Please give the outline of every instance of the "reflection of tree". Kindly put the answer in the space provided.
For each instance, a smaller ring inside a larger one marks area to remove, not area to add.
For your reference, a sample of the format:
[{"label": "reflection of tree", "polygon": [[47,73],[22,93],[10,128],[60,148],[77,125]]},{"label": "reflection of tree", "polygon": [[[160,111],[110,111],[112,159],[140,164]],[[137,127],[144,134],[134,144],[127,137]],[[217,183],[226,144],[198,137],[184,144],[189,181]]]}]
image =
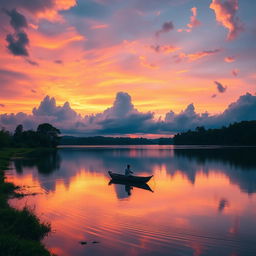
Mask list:
[{"label": "reflection of tree", "polygon": [[23,168],[28,167],[36,167],[39,173],[44,174],[50,174],[56,170],[60,169],[60,159],[59,154],[55,151],[45,151],[40,154],[40,157],[35,157],[20,159],[15,159],[14,162],[15,168],[18,174],[23,172]]},{"label": "reflection of tree", "polygon": [[[203,171],[207,173],[210,169],[214,169],[217,167],[218,170],[226,174],[230,178],[231,183],[239,185],[240,189],[245,192],[249,194],[256,193],[256,157],[255,159],[256,152],[255,148],[210,148],[206,149],[200,148],[202,149],[174,149],[175,156],[176,161],[186,162],[184,161],[187,160],[193,166],[197,165],[202,167]],[[181,171],[192,174],[189,168],[185,169],[185,170],[181,168]],[[196,172],[193,173],[196,175]]]},{"label": "reflection of tree", "polygon": [[219,161],[230,164],[232,166],[246,170],[251,170],[249,169],[255,170],[256,168],[256,159],[255,155],[256,151],[254,147],[248,148],[234,148],[230,147],[232,148],[211,148],[189,149],[174,149],[174,152],[176,156],[180,156],[185,157],[189,159],[194,159],[198,161],[200,163],[204,163],[207,161]]}]

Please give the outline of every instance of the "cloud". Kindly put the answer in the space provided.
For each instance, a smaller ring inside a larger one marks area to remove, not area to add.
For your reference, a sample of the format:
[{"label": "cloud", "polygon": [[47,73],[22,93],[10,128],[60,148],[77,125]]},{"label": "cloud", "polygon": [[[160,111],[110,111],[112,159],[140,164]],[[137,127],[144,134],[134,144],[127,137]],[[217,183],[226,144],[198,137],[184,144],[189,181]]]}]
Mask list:
[{"label": "cloud", "polygon": [[78,117],[77,113],[73,110],[71,108],[68,102],[66,102],[62,105],[64,106],[57,106],[56,103],[55,98],[51,98],[48,96],[46,96],[42,102],[40,104],[38,108],[34,108],[32,112],[35,117],[54,117],[55,121],[59,121],[74,120]]},{"label": "cloud", "polygon": [[195,7],[191,8],[192,16],[190,18],[190,23],[187,24],[187,28],[183,29],[178,29],[178,32],[191,32],[193,28],[197,27],[201,25],[201,23],[197,18],[197,9],[198,8]]},{"label": "cloud", "polygon": [[55,60],[54,63],[59,64],[63,64],[63,61],[61,60]]},{"label": "cloud", "polygon": [[227,87],[224,87],[220,82],[216,81],[213,82],[216,84],[218,92],[220,93],[224,93],[227,89]]},{"label": "cloud", "polygon": [[190,54],[182,53],[179,54],[174,56],[174,57],[176,60],[176,62],[179,62],[183,60],[184,59],[188,59],[190,61],[195,61],[204,57],[216,54],[220,52],[222,50],[218,49],[213,49],[215,50],[209,50],[193,53]]},{"label": "cloud", "polygon": [[59,13],[59,11],[67,10],[76,5],[76,0],[64,0],[60,1],[52,0],[35,0],[31,1],[19,0],[10,0],[6,1],[0,1],[5,3],[1,3],[3,8],[8,9],[15,8],[22,9],[26,10],[35,15],[39,18],[47,19],[53,21],[61,21],[62,19]]},{"label": "cloud", "polygon": [[27,50],[26,47],[28,46],[29,42],[29,40],[27,34],[23,32],[19,32],[19,33],[12,35],[13,34],[8,34],[6,37],[6,41],[8,42],[8,46],[7,47],[12,54],[18,56],[27,56],[29,55]]},{"label": "cloud", "polygon": [[13,27],[15,31],[19,31],[24,28],[27,28],[28,26],[25,16],[21,14],[15,9],[14,9],[10,11],[8,10],[6,10],[5,13],[11,18],[10,23],[12,27]]},{"label": "cloud", "polygon": [[26,62],[30,64],[31,65],[35,66],[39,66],[39,63],[35,61],[29,60],[31,59],[26,59]]},{"label": "cloud", "polygon": [[160,36],[161,33],[166,33],[174,29],[174,26],[172,22],[170,21],[168,22],[163,23],[163,24],[160,30],[159,30],[155,33],[156,37]]},{"label": "cloud", "polygon": [[149,63],[146,56],[139,56],[140,64],[144,67],[151,69],[155,69],[159,68],[159,66],[155,64],[151,63]]},{"label": "cloud", "polygon": [[236,38],[243,29],[243,25],[239,18],[236,15],[237,10],[239,9],[238,4],[238,0],[228,0],[224,1],[218,0],[212,0],[211,5],[210,3],[210,8],[214,10],[216,16],[216,20],[221,24],[229,30],[227,37],[228,40],[232,40]]},{"label": "cloud", "polygon": [[234,62],[235,60],[235,58],[230,56],[229,57],[225,57],[224,60],[225,62],[230,63]]},{"label": "cloud", "polygon": [[202,24],[201,23],[197,18],[197,9],[198,8],[195,7],[191,8],[192,16],[190,18],[190,23],[186,25],[188,26],[188,27],[192,29],[193,28],[198,26]]},{"label": "cloud", "polygon": [[5,107],[5,105],[4,104],[0,104],[0,107]]},{"label": "cloud", "polygon": [[181,49],[181,48],[170,45],[151,45],[150,48],[156,52],[158,53],[162,52],[168,54],[176,51]]},{"label": "cloud", "polygon": [[8,43],[7,47],[8,49],[13,55],[18,56],[28,56],[27,46],[29,45],[29,40],[28,35],[24,31],[23,29],[28,27],[27,22],[25,16],[16,11],[16,9],[14,9],[10,11],[6,10],[5,13],[11,18],[10,23],[11,25],[15,31],[13,34],[9,34],[6,36],[6,40]]},{"label": "cloud", "polygon": [[210,115],[206,112],[201,114],[197,113],[193,104],[189,104],[186,108],[179,113],[175,113],[172,111],[167,112],[164,120],[158,119],[154,119],[154,114],[150,112],[144,113],[137,110],[132,103],[130,95],[124,92],[119,92],[116,96],[115,100],[112,106],[101,113],[83,116],[80,115],[73,110],[67,101],[61,106],[57,106],[55,98],[46,96],[40,104],[39,107],[35,107],[30,115],[24,113],[10,114],[4,114],[0,115],[0,125],[8,129],[14,130],[18,124],[23,124],[26,129],[36,128],[37,125],[43,122],[49,122],[60,129],[65,134],[70,134],[83,136],[96,135],[115,135],[138,134],[172,134],[178,132],[196,128],[198,126],[204,126],[208,128],[220,127],[233,122],[238,122],[244,120],[256,120],[256,97],[248,93],[242,96],[235,102],[231,103],[223,113],[216,115]]}]

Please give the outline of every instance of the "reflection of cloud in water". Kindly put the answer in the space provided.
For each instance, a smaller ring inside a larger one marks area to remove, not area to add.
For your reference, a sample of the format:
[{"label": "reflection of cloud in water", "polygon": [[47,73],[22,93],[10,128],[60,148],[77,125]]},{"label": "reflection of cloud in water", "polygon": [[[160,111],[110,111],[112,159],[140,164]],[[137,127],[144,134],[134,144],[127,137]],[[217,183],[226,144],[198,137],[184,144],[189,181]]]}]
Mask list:
[{"label": "reflection of cloud in water", "polygon": [[217,172],[225,174],[229,178],[231,183],[238,185],[241,191],[251,194],[256,192],[256,159],[255,157],[256,149],[252,148],[247,149],[243,148],[238,149],[232,148],[206,149],[166,149],[140,148],[136,149],[122,148],[101,147],[97,148],[67,148],[61,149],[58,153],[54,153],[43,156],[38,160],[33,159],[19,160],[14,161],[17,173],[22,173],[24,168],[25,170],[36,168],[37,172],[32,172],[33,177],[39,180],[43,187],[50,191],[54,191],[56,186],[56,182],[62,181],[68,189],[72,178],[83,171],[90,172],[103,173],[107,176],[107,171],[110,170],[123,173],[127,163],[131,164],[136,174],[149,173],[153,173],[157,170],[164,169],[168,174],[172,176],[179,172],[186,176],[191,183],[195,185],[197,173],[202,173],[208,176],[210,172]]}]

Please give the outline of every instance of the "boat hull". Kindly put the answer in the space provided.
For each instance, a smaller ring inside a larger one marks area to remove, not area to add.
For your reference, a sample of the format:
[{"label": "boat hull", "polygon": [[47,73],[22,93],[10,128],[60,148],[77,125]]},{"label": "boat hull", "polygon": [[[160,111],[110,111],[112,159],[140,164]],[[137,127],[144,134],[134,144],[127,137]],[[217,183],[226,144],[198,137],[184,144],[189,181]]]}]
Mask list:
[{"label": "boat hull", "polygon": [[108,172],[110,176],[113,179],[111,180],[118,181],[126,182],[137,183],[146,183],[151,179],[153,175],[152,176],[144,177],[136,176],[128,175],[130,176],[114,173],[110,171]]}]

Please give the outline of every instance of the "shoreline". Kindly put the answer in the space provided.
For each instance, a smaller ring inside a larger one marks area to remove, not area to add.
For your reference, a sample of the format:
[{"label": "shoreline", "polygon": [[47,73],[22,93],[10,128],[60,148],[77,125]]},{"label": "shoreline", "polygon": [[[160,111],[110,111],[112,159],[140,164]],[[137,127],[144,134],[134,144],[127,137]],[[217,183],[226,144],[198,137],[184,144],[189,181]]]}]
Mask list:
[{"label": "shoreline", "polygon": [[52,255],[41,242],[45,236],[47,236],[51,231],[50,223],[42,223],[32,210],[26,207],[21,210],[13,209],[8,203],[8,199],[12,196],[22,196],[22,193],[16,193],[15,191],[19,188],[12,183],[6,182],[5,173],[9,166],[10,162],[13,157],[17,157],[21,158],[25,157],[38,156],[43,152],[50,151],[45,148],[5,148],[0,150],[0,249],[1,255],[24,256],[29,256],[33,255],[42,256],[52,256]]}]

